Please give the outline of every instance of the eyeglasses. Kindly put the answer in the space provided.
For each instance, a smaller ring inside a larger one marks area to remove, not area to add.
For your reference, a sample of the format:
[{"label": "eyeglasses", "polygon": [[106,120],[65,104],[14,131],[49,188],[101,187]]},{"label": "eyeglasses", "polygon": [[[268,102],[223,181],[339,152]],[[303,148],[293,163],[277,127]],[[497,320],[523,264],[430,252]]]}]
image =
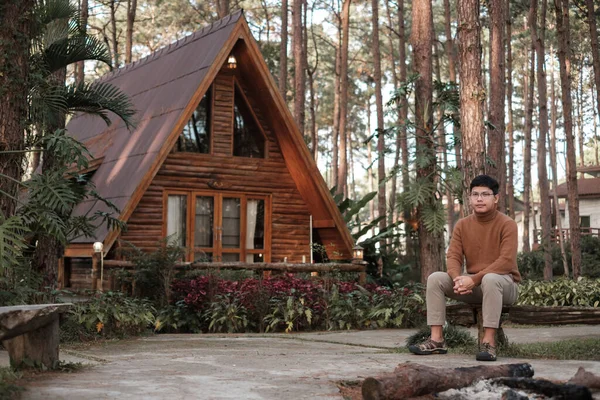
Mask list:
[{"label": "eyeglasses", "polygon": [[484,200],[486,200],[491,197],[494,196],[494,193],[486,192],[481,193],[473,192],[470,195],[471,198],[476,200],[477,199],[480,197]]}]

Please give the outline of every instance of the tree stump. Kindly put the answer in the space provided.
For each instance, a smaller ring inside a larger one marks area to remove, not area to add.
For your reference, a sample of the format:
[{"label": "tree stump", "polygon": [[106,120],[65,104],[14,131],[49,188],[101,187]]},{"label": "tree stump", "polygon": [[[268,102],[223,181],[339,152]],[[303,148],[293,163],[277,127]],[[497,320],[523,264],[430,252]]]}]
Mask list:
[{"label": "tree stump", "polygon": [[8,351],[11,365],[15,367],[24,367],[28,366],[37,367],[44,366],[50,369],[54,368],[59,360],[59,316],[70,308],[73,304],[49,304],[45,305],[27,305],[7,307],[0,307],[0,339]]}]

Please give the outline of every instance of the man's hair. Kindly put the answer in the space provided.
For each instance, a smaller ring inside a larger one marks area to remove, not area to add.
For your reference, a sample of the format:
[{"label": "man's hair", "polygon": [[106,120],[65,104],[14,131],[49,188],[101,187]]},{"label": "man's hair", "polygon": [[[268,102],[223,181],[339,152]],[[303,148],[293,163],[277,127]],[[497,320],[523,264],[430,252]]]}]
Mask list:
[{"label": "man's hair", "polygon": [[499,182],[490,176],[486,175],[479,175],[472,180],[470,186],[470,191],[475,187],[486,187],[492,190],[495,196],[499,191]]}]

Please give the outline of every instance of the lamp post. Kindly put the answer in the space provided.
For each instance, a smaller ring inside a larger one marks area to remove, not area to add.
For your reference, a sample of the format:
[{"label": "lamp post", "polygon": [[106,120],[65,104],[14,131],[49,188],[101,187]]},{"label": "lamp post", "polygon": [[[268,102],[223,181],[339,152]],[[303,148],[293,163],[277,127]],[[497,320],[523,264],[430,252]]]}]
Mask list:
[{"label": "lamp post", "polygon": [[360,264],[363,262],[364,256],[364,248],[357,244],[353,247],[353,257],[352,262],[356,264]]},{"label": "lamp post", "polygon": [[95,242],[93,245],[93,249],[95,253],[99,254],[100,258],[100,280],[99,291],[102,292],[103,290],[103,243],[101,242]]},{"label": "lamp post", "polygon": [[357,244],[352,249],[353,254],[352,263],[353,264],[361,265],[363,269],[361,271],[359,277],[359,283],[363,286],[366,282],[366,262],[363,260],[364,256],[364,248]]}]

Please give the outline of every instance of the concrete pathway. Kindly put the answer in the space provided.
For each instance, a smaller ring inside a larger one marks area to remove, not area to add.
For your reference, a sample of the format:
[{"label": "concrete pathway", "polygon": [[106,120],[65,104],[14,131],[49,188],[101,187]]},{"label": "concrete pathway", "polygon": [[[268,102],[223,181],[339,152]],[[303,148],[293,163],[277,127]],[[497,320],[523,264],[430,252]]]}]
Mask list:
[{"label": "concrete pathway", "polygon": [[[405,344],[406,338],[416,330],[375,330],[362,331],[261,335],[159,335],[143,338],[106,343],[81,350],[67,348],[61,349],[61,358],[91,365],[75,373],[47,373],[30,383],[22,399],[281,399],[342,398],[334,382],[342,380],[356,380],[392,371],[397,364],[409,361],[437,367],[473,366],[479,364],[471,355],[440,355],[424,357],[394,353],[389,350]],[[600,326],[579,326],[548,328],[505,328],[511,342],[522,343],[559,340],[574,337],[600,336]],[[500,357],[499,363],[531,362],[537,377],[560,380],[566,380],[574,375],[579,365],[596,374],[600,374],[600,362],[508,359]],[[0,355],[0,366],[8,365],[7,353],[2,351]]]}]

